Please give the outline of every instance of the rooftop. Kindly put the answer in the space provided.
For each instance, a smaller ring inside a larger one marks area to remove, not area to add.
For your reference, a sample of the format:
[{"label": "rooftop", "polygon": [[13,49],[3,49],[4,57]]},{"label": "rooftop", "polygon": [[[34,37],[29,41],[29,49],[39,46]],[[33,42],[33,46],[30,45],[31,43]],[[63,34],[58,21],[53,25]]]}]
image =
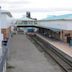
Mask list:
[{"label": "rooftop", "polygon": [[52,20],[63,19],[72,19],[72,14],[66,14],[62,15],[58,15],[60,16],[53,15],[49,15],[43,20]]}]

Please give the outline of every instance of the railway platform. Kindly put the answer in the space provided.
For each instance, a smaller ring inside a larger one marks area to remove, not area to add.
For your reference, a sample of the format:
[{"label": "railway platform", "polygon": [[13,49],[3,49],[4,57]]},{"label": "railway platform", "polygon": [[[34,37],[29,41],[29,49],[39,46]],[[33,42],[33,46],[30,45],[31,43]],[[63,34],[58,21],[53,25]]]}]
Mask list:
[{"label": "railway platform", "polygon": [[7,69],[7,72],[64,72],[64,71],[51,57],[47,55],[47,57],[44,52],[41,52],[37,49],[39,48],[35,48],[37,47],[28,39],[26,35],[20,34],[16,34],[18,35],[14,35],[12,40],[11,41],[9,45],[9,55],[8,64],[14,67],[13,69]]},{"label": "railway platform", "polygon": [[36,35],[45,41],[52,45],[53,47],[54,48],[59,52],[65,56],[65,57],[71,61],[72,61],[72,46],[70,46],[66,43],[60,41],[54,40],[53,40],[42,35],[38,33],[36,33]]}]

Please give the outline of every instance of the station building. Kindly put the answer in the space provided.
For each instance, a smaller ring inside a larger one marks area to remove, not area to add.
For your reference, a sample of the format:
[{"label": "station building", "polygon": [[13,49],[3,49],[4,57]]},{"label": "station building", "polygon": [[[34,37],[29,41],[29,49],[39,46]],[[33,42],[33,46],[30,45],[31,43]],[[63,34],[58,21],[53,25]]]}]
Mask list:
[{"label": "station building", "polygon": [[23,33],[32,32],[36,29],[31,26],[35,26],[33,25],[37,24],[37,20],[35,20],[35,19],[24,16],[24,17],[21,18],[16,20],[16,24],[14,25],[19,26],[30,26],[28,27],[23,27],[25,28],[21,27],[16,30],[23,30],[25,32]]},{"label": "station building", "polygon": [[[29,18],[25,16],[21,18],[16,20],[16,24],[14,25],[18,26],[24,26],[24,28],[22,27],[23,28],[20,27],[20,29],[24,30],[24,32],[27,32],[31,30],[36,28],[36,31],[50,38],[61,41],[67,43],[69,42],[67,41],[70,41],[72,37],[72,14],[64,14],[66,15],[54,16],[49,16],[46,18],[41,20],[37,20],[30,18]],[[26,27],[25,29],[25,26],[30,26],[28,28]]]},{"label": "station building", "polygon": [[71,39],[72,37],[72,14],[67,14],[69,15],[65,14],[67,15],[55,16],[50,16],[47,18],[42,20],[38,20],[37,22],[39,27],[42,27],[40,28],[39,28],[39,32],[44,34],[47,35],[47,36],[57,40],[59,40],[67,43],[68,41],[69,36]]},{"label": "station building", "polygon": [[9,38],[9,34],[11,30],[11,26],[13,19],[12,21],[12,16],[10,12],[5,10],[0,10],[0,27],[1,31],[3,34],[4,39],[8,39]]},{"label": "station building", "polygon": [[6,72],[7,65],[8,51],[8,46],[7,45],[10,40],[11,29],[14,22],[14,18],[13,20],[11,13],[9,11],[0,9],[0,60],[1,58],[0,63],[0,72]]}]

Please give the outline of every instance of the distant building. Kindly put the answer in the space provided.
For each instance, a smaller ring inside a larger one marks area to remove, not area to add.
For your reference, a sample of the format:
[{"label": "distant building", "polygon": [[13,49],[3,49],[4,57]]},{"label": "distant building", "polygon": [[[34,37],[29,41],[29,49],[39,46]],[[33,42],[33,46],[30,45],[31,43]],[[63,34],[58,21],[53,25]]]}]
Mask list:
[{"label": "distant building", "polygon": [[28,27],[24,28],[26,27],[22,28],[23,27],[18,28],[20,26],[30,26],[37,25],[37,19],[35,18],[31,18],[31,15],[29,11],[25,13],[27,14],[25,15],[23,15],[23,17],[19,19],[16,20],[15,26],[17,26],[17,31],[18,30],[20,30],[20,29],[24,31],[24,33],[26,33],[30,31],[36,31],[37,29],[38,28]]},{"label": "distant building", "polygon": [[[35,25],[36,21],[35,19],[30,18],[26,16],[21,17],[23,18],[17,19],[16,24],[16,26],[30,26]],[[32,27],[23,27],[25,28],[21,27],[16,29],[18,30],[16,31],[20,31],[21,30],[22,31],[23,29],[24,33],[30,32],[28,31],[33,31],[35,29]]]},{"label": "distant building", "polygon": [[31,18],[31,15],[29,11],[26,12],[26,17]]}]

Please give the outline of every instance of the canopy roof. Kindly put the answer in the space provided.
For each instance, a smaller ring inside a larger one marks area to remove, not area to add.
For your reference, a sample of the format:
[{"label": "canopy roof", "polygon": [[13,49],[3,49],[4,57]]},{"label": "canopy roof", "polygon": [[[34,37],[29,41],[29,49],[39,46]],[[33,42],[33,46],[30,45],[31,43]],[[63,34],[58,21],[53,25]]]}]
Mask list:
[{"label": "canopy roof", "polygon": [[59,32],[63,30],[52,28],[48,28],[51,30],[55,32]]},{"label": "canopy roof", "polygon": [[52,20],[63,19],[72,19],[72,14],[66,14],[62,15],[58,15],[60,16],[52,15],[46,16],[48,17],[43,20]]},{"label": "canopy roof", "polygon": [[19,19],[16,20],[27,21],[34,21],[34,19],[30,18],[29,18],[25,16],[26,17],[23,17]]}]

